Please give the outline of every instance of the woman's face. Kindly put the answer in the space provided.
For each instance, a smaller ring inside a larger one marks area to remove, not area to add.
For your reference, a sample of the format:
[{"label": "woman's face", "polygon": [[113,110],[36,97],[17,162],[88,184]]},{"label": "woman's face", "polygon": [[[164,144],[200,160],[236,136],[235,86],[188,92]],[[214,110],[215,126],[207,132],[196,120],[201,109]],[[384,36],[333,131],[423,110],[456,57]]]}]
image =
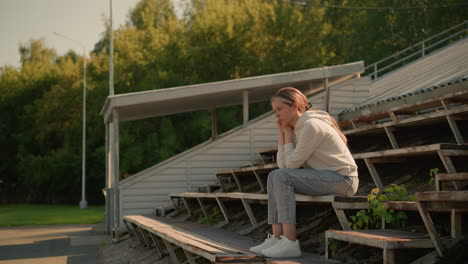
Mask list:
[{"label": "woman's face", "polygon": [[273,99],[271,103],[273,109],[275,113],[275,117],[283,124],[289,124],[296,118],[298,114],[297,111],[297,107],[295,107],[295,104],[289,105],[281,100],[277,100]]}]

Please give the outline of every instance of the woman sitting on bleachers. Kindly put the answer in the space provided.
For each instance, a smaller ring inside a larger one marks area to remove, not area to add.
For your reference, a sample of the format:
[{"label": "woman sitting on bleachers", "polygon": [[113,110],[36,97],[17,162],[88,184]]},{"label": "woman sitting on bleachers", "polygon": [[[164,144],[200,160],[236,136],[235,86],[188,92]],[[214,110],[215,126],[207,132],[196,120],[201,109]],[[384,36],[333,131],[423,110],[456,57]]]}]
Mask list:
[{"label": "woman sitting on bleachers", "polygon": [[345,195],[350,196],[355,194],[358,188],[357,166],[346,144],[347,140],[334,119],[325,111],[311,109],[306,97],[300,90],[290,87],[285,87],[276,92],[271,99],[272,108],[275,112],[279,134],[278,143],[277,161],[279,169],[272,171],[268,177],[268,223],[272,225],[273,235],[269,235],[265,242],[250,249],[251,251],[262,254],[268,257],[298,257],[302,255],[299,242],[296,238],[296,210],[295,193],[310,195]]}]

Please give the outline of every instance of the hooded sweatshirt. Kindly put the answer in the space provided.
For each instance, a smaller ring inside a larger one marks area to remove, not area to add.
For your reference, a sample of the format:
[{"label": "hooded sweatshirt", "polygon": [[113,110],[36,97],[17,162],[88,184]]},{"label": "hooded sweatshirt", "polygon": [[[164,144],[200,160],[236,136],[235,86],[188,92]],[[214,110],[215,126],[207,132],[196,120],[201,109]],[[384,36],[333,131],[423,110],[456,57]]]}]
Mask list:
[{"label": "hooded sweatshirt", "polygon": [[327,170],[334,171],[345,176],[357,176],[357,166],[347,146],[337,132],[332,126],[327,112],[319,110],[305,111],[297,121],[293,133],[293,142],[278,146],[277,161],[279,168],[309,168],[319,170]]}]

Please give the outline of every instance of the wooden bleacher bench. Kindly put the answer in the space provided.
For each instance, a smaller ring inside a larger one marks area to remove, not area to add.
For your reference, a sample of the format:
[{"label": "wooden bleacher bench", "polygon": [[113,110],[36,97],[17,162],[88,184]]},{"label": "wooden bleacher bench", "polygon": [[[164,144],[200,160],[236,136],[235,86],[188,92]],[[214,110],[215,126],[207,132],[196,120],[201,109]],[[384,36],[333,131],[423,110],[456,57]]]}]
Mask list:
[{"label": "wooden bleacher bench", "polygon": [[404,100],[405,104],[397,106],[391,107],[391,102],[387,103],[390,107],[384,107],[385,103],[378,107],[382,110],[373,110],[376,112],[372,112],[368,109],[362,110],[363,114],[356,118],[347,118],[350,114],[344,113],[341,117],[345,119],[338,122],[341,128],[344,129],[350,126],[354,129],[358,127],[358,124],[363,124],[367,125],[372,124],[379,120],[388,120],[395,121],[399,120],[398,115],[400,114],[414,116],[418,114],[418,111],[434,109],[435,108],[439,109],[450,110],[449,103],[467,104],[468,93],[461,83],[452,84],[459,87],[454,91],[449,91],[446,93],[439,96],[435,96],[430,98],[421,100],[418,95],[408,97]]},{"label": "wooden bleacher bench", "polygon": [[334,239],[356,244],[383,249],[383,263],[387,264],[391,264],[395,263],[395,250],[405,248],[433,248],[433,245],[429,235],[424,233],[420,233],[406,232],[394,230],[366,230],[352,231],[330,230],[325,231],[325,258],[329,259],[328,244],[329,239]]},{"label": "wooden bleacher bench", "polygon": [[198,186],[198,188],[199,192],[210,193],[211,193],[219,189],[220,187],[219,183],[215,182],[214,183],[210,183]]},{"label": "wooden bleacher bench", "polygon": [[364,134],[380,129],[384,129],[385,127],[404,126],[413,126],[417,125],[423,121],[438,119],[444,119],[448,116],[463,115],[468,113],[468,106],[442,111],[437,111],[410,117],[405,119],[393,121],[393,120],[387,122],[376,124],[372,124],[367,126],[354,128],[342,131],[347,136],[349,135]]},{"label": "wooden bleacher bench", "polygon": [[468,181],[468,173],[440,173],[435,175],[435,187],[436,191],[441,191],[440,182],[443,181]]},{"label": "wooden bleacher bench", "polygon": [[[268,202],[268,195],[264,193],[243,193],[239,192],[235,193],[225,193],[221,192],[217,193],[195,193],[188,192],[184,193],[170,193],[169,195],[175,206],[178,204],[173,199],[181,199],[190,216],[192,213],[192,209],[189,205],[186,199],[189,198],[196,199],[205,217],[209,217],[209,216],[202,199],[215,199],[223,216],[226,223],[230,222],[230,216],[223,202],[225,200],[240,200],[242,203],[251,223],[251,228],[245,230],[241,233],[246,233],[266,223],[266,217],[263,217],[264,221],[258,222],[258,221],[249,203],[250,201],[264,202]],[[350,209],[343,204],[367,204],[367,196],[346,196],[334,195],[314,196],[310,195],[296,194],[296,202],[311,203],[328,203],[332,205],[334,210],[343,229],[344,230],[350,230],[349,223],[343,210]],[[334,206],[335,204],[339,204],[344,206]]]},{"label": "wooden bleacher bench", "polygon": [[[438,155],[440,158],[447,172],[455,174],[456,170],[451,159],[452,156],[468,156],[468,144],[459,145],[457,144],[439,143],[441,144],[435,144],[411,147],[370,152],[353,154],[353,158],[356,160],[364,160],[373,179],[377,187],[382,190],[384,186],[374,165],[376,163],[383,163],[391,161],[394,162],[396,158],[402,158],[414,156],[433,155]],[[458,185],[454,184],[457,189],[459,189]]]},{"label": "wooden bleacher bench", "polygon": [[[460,238],[462,230],[461,221],[461,213],[468,213],[468,191],[447,191],[443,192],[424,192],[416,193],[416,201],[390,201],[385,203],[387,209],[411,211],[418,211],[424,223],[428,233],[418,233],[395,230],[360,230],[356,231],[338,230],[329,230],[325,232],[326,247],[329,239],[334,239],[357,244],[373,247],[382,248],[384,252],[384,263],[395,263],[395,250],[403,248],[435,248],[439,255],[443,256],[443,245],[442,240],[446,243],[455,241]],[[451,213],[451,237],[439,237],[430,216],[429,212],[446,212]],[[363,209],[356,206],[343,204],[344,209]],[[326,249],[326,258],[328,258],[328,249]]]},{"label": "wooden bleacher bench", "polygon": [[[264,257],[255,253],[225,244],[208,238],[185,229],[179,227],[175,224],[170,224],[170,219],[151,216],[133,215],[123,216],[123,220],[127,227],[139,240],[150,248],[154,246],[162,258],[164,250],[160,241],[161,239],[174,264],[175,263],[182,263],[175,251],[174,245],[181,248],[190,264],[195,263],[195,256],[200,256],[214,263],[264,263]],[[199,226],[192,223],[191,226]]]},{"label": "wooden bleacher bench", "polygon": [[[149,248],[155,248],[161,258],[169,254],[173,263],[178,264],[186,263],[190,264],[199,263],[196,259],[202,257],[214,263],[225,263],[238,264],[242,263],[259,264],[312,264],[316,263],[325,264],[340,263],[342,262],[331,260],[325,260],[323,256],[304,252],[302,257],[293,259],[281,258],[264,258],[264,256],[246,250],[262,242],[228,231],[210,227],[206,225],[174,219],[151,216],[139,216],[125,216],[124,221],[130,233],[136,236],[138,240]],[[177,254],[178,247],[182,249],[183,254]],[[184,254],[186,259],[181,259]]]},{"label": "wooden bleacher bench", "polygon": [[398,149],[400,146],[398,140],[395,135],[394,132],[401,128],[415,127],[421,124],[448,122],[451,131],[457,144],[463,144],[466,140],[461,132],[456,120],[464,119],[468,119],[468,105],[454,109],[439,111],[413,116],[405,119],[392,121],[360,127],[344,131],[343,133],[347,136],[361,135],[371,135],[377,133],[382,133],[386,134],[389,141],[394,149]]},{"label": "wooden bleacher bench", "polygon": [[443,246],[441,242],[441,238],[438,236],[432,219],[429,213],[430,212],[435,209],[439,209],[443,208],[446,210],[450,210],[451,214],[451,235],[453,239],[457,239],[461,236],[462,230],[461,217],[461,213],[468,212],[468,191],[433,191],[431,192],[422,192],[416,193],[415,197],[417,202],[418,210],[424,223],[439,256],[443,256]]},{"label": "wooden bleacher bench", "polygon": [[217,171],[219,172],[215,173],[222,191],[226,191],[226,188],[223,182],[223,178],[229,178],[227,179],[233,178],[239,192],[244,192],[243,186],[240,182],[238,175],[254,175],[260,187],[260,192],[266,193],[266,187],[264,183],[260,177],[259,173],[267,173],[273,170],[278,168],[276,162],[272,163],[257,165],[252,164],[249,166],[228,170]]}]

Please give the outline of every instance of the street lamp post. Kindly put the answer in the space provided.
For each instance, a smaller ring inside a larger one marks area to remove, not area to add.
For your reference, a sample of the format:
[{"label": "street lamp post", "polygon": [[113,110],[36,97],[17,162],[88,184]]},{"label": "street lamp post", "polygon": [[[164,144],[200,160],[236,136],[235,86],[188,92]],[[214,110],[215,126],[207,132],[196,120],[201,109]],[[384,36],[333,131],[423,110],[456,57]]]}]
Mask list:
[{"label": "street lamp post", "polygon": [[82,43],[78,41],[58,33],[54,32],[55,35],[66,39],[70,40],[79,45],[83,48],[83,107],[82,112],[83,110],[82,139],[82,191],[81,189],[82,195],[81,200],[79,204],[80,209],[88,209],[88,204],[86,200],[85,190],[86,182],[86,48]]}]

